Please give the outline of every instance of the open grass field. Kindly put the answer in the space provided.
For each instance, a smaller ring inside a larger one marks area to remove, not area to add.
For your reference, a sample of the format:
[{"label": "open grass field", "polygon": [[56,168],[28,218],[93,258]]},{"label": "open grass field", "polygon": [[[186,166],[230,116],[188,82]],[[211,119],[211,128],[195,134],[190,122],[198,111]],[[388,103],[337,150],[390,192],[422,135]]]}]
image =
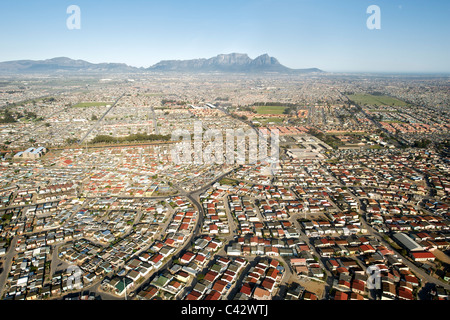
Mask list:
[{"label": "open grass field", "polygon": [[353,95],[348,95],[348,98],[358,104],[361,105],[382,106],[380,105],[393,106],[405,106],[409,104],[405,102],[395,98],[387,96],[378,96],[367,94],[355,94]]},{"label": "open grass field", "polygon": [[111,105],[114,103],[112,102],[84,102],[71,106],[74,108],[84,108],[88,107],[101,106]]},{"label": "open grass field", "polygon": [[283,113],[286,108],[287,107],[279,106],[256,106],[255,109],[258,114],[283,114]]}]

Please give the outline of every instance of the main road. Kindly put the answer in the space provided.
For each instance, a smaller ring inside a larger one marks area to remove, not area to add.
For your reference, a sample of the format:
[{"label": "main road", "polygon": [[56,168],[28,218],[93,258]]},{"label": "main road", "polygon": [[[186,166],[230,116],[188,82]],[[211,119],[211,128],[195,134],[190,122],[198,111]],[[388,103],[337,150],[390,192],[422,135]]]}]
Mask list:
[{"label": "main road", "polygon": [[2,297],[4,293],[6,281],[11,267],[12,261],[16,253],[16,250],[15,250],[18,238],[18,236],[14,236],[10,243],[9,248],[6,254],[3,258],[3,270],[1,274],[0,275],[0,297]]}]

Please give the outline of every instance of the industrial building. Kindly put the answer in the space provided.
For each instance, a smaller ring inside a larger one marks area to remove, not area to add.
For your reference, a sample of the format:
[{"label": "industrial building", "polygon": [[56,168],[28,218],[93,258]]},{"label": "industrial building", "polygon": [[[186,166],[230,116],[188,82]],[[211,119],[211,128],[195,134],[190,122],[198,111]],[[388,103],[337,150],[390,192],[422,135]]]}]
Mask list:
[{"label": "industrial building", "polygon": [[14,158],[33,159],[37,159],[43,156],[47,151],[48,150],[44,147],[39,147],[37,148],[31,147],[27,149],[27,150],[19,152],[18,153],[14,155]]},{"label": "industrial building", "polygon": [[424,251],[424,248],[407,235],[403,233],[396,233],[393,235],[393,239],[403,247],[409,251],[410,252],[420,251]]}]

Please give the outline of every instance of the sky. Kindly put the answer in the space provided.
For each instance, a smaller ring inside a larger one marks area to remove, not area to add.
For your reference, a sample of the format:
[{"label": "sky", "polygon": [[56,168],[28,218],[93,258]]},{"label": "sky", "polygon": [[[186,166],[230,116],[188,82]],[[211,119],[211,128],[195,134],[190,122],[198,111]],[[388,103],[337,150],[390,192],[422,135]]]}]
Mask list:
[{"label": "sky", "polygon": [[[148,67],[162,60],[208,58],[221,54],[234,53],[247,53],[252,59],[266,53],[276,58],[284,65],[291,68],[308,68],[316,67],[329,72],[359,72],[450,73],[450,1],[446,0],[228,0],[127,0],[0,0],[0,61],[6,61],[27,59],[40,60],[63,56],[95,63],[106,62],[116,62],[138,67]],[[71,16],[66,10],[71,4],[80,7],[80,29],[68,29],[66,22]],[[380,29],[369,29],[366,22],[373,14],[366,11],[371,4],[380,7]]]}]

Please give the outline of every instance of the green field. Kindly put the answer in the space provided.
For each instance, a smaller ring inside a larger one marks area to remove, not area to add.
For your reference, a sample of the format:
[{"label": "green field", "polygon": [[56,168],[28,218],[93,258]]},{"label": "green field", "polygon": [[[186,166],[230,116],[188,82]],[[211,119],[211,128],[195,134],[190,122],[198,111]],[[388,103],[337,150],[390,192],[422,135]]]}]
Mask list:
[{"label": "green field", "polygon": [[114,103],[110,102],[84,102],[71,106],[74,108],[84,108],[88,107],[101,106],[111,105]]},{"label": "green field", "polygon": [[255,109],[258,114],[283,114],[284,110],[285,112],[286,107],[280,106],[256,106]]},{"label": "green field", "polygon": [[405,102],[395,98],[387,96],[378,96],[367,94],[355,94],[353,95],[348,95],[348,98],[357,104],[362,105],[367,105],[378,106],[382,105],[391,106],[405,106],[409,104]]},{"label": "green field", "polygon": [[226,178],[224,178],[218,182],[223,185],[229,185],[234,186],[238,184],[239,183],[235,180]]}]

